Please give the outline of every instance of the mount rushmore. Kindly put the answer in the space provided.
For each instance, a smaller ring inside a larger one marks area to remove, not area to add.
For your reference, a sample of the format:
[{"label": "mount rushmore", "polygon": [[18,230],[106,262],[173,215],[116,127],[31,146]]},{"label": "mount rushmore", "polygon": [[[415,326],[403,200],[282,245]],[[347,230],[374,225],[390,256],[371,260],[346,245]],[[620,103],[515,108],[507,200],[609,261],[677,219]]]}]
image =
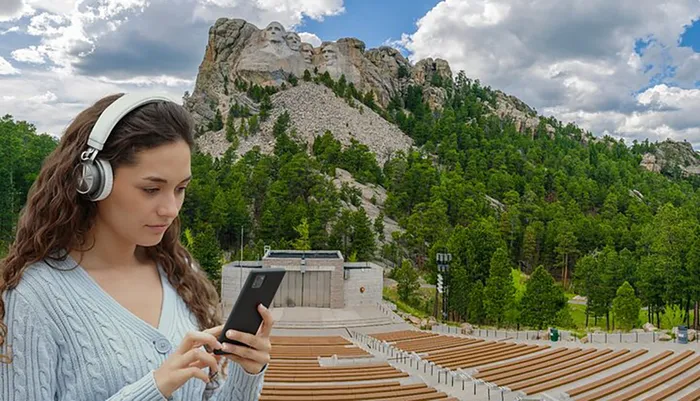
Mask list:
[{"label": "mount rushmore", "polygon": [[211,105],[216,103],[222,111],[227,110],[228,104],[234,101],[248,106],[255,111],[257,106],[240,94],[235,93],[233,82],[238,79],[264,86],[271,85],[280,86],[293,76],[301,78],[307,70],[314,75],[328,73],[335,81],[344,76],[347,83],[352,83],[361,94],[371,90],[378,104],[386,106],[394,95],[398,94],[409,85],[424,85],[427,99],[435,107],[439,107],[446,95],[444,89],[429,85],[435,74],[444,80],[452,80],[452,72],[448,63],[441,59],[424,59],[413,65],[397,50],[387,46],[366,50],[364,42],[355,38],[342,38],[334,42],[324,42],[318,47],[302,41],[298,33],[286,31],[279,22],[272,22],[263,29],[241,19],[219,18],[210,29],[205,55],[200,67],[193,92],[185,95],[185,104],[195,117],[198,124],[204,124],[212,119],[215,113]]}]

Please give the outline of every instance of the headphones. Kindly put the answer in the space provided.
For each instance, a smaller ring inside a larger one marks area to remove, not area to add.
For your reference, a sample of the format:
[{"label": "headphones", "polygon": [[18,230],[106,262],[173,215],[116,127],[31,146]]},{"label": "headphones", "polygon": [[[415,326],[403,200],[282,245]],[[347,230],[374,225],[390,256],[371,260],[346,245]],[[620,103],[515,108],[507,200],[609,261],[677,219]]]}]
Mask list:
[{"label": "headphones", "polygon": [[113,169],[108,161],[97,157],[98,152],[102,150],[111,132],[121,119],[135,109],[146,104],[162,101],[173,102],[170,98],[157,94],[137,94],[133,93],[123,95],[111,104],[103,111],[92,129],[87,143],[88,147],[80,156],[81,161],[76,167],[77,171],[77,192],[93,201],[100,201],[106,198],[111,193],[113,184]]}]

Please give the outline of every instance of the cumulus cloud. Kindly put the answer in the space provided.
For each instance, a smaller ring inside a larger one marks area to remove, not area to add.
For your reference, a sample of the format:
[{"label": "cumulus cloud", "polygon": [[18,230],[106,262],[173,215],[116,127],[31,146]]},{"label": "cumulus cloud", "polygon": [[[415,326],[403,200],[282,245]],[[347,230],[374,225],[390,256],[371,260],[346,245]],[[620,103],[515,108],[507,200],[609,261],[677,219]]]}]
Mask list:
[{"label": "cumulus cloud", "polygon": [[[2,47],[14,62],[21,63],[22,73],[5,59],[0,57],[0,93],[13,94],[0,97],[0,108],[19,118],[35,123],[42,132],[60,133],[67,123],[82,108],[108,93],[145,90],[161,90],[177,100],[187,90],[191,91],[207,42],[209,29],[219,17],[243,18],[261,28],[273,21],[279,21],[289,30],[294,30],[305,17],[318,20],[344,12],[343,0],[77,0],[25,0],[21,19],[15,17],[21,37],[12,39],[21,44],[13,48],[4,42]],[[0,26],[0,32],[10,27]]]},{"label": "cumulus cloud", "polygon": [[3,0],[0,4],[0,21],[7,20],[11,20],[16,18],[20,16],[24,8],[23,0]]},{"label": "cumulus cloud", "polygon": [[312,33],[305,32],[301,32],[299,33],[298,33],[302,41],[310,44],[316,47],[320,46],[322,44],[322,40],[316,35]]},{"label": "cumulus cloud", "polygon": [[5,75],[15,75],[20,73],[20,70],[19,70],[14,67],[5,59],[1,56],[0,57],[0,76]]},{"label": "cumulus cloud", "polygon": [[[696,96],[692,90],[700,78],[700,56],[691,49],[678,47],[678,38],[700,15],[697,0],[659,2],[654,0],[624,0],[612,2],[600,0],[586,2],[541,0],[536,8],[527,0],[446,0],[439,3],[417,22],[417,29],[391,44],[409,51],[412,62],[427,57],[439,57],[448,60],[455,71],[464,70],[467,76],[479,79],[483,83],[517,96],[540,111],[566,121],[573,121],[597,134],[608,133],[626,137],[695,135],[694,140],[700,142],[700,134],[687,128],[681,115],[695,113],[692,108],[681,105],[671,110],[671,98],[684,99],[688,96]],[[668,100],[664,105],[647,103],[651,91],[663,92]],[[638,40],[647,44],[640,55],[634,49]],[[671,86],[678,87],[675,93]]]}]

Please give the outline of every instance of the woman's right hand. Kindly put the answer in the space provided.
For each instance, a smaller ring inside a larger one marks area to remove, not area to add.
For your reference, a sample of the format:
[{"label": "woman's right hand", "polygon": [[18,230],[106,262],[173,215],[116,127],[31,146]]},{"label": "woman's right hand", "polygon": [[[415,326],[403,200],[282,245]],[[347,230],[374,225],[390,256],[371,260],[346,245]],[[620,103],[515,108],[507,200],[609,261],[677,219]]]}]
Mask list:
[{"label": "woman's right hand", "polygon": [[211,349],[222,349],[222,344],[211,334],[207,332],[195,331],[191,331],[186,334],[177,350],[167,358],[159,368],[154,371],[154,376],[156,385],[162,394],[167,398],[190,379],[194,377],[202,380],[207,384],[209,381],[209,375],[201,369],[208,366],[211,372],[218,372],[219,368],[218,362],[221,357],[211,354],[200,348],[203,344]]}]

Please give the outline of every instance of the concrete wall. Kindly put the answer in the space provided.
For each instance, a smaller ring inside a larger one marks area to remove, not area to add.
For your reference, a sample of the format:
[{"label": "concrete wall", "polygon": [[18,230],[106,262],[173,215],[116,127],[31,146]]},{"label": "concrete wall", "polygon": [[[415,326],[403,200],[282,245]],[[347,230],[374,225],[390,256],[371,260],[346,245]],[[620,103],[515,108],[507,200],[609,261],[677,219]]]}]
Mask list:
[{"label": "concrete wall", "polygon": [[233,266],[233,264],[222,266],[221,289],[221,297],[222,315],[225,319],[230,312],[245,282],[249,272],[255,268]]},{"label": "concrete wall", "polygon": [[[343,259],[305,259],[305,271],[331,271],[331,291],[330,295],[331,299],[330,308],[344,308],[343,283]],[[263,258],[263,267],[279,267],[284,268],[289,271],[301,271],[300,258]]]},{"label": "concrete wall", "polygon": [[[346,269],[345,273],[348,277],[344,281],[345,307],[353,307],[367,305],[375,305],[382,300],[383,272],[381,267],[372,263],[345,263],[346,267],[356,267],[354,268]],[[365,269],[355,268],[365,265]],[[359,291],[364,286],[364,292]]]}]

